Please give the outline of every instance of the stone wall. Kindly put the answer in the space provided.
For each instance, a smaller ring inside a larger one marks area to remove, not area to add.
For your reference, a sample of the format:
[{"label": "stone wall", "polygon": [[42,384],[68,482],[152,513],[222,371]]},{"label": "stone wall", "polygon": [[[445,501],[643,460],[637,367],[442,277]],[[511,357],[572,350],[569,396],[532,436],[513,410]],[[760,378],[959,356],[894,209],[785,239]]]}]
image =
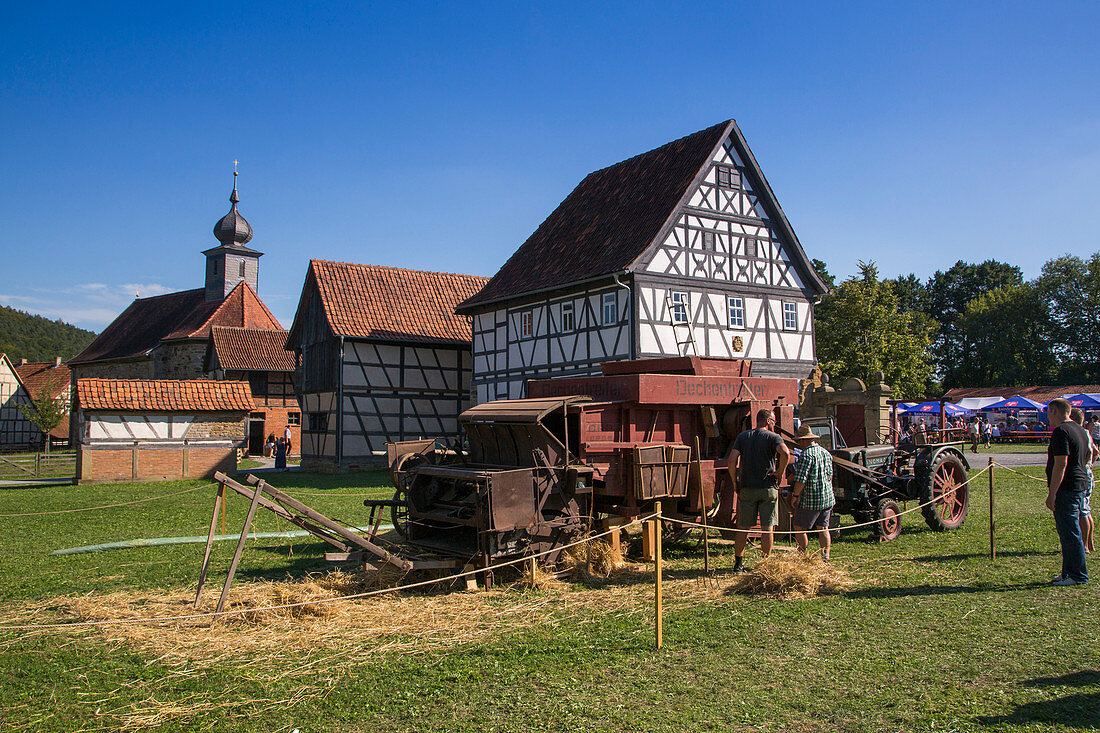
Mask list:
[{"label": "stone wall", "polygon": [[75,386],[75,380],[86,378],[143,379],[153,379],[154,362],[152,358],[144,358],[136,360],[109,362],[99,362],[71,366],[72,376]]},{"label": "stone wall", "polygon": [[215,413],[197,413],[186,434],[188,439],[221,437],[239,441],[244,440],[246,435],[245,413],[232,413],[219,412]]},{"label": "stone wall", "polygon": [[154,351],[155,373],[155,378],[162,379],[198,379],[207,378],[204,369],[208,340],[204,339],[200,341],[182,341],[163,344]]},{"label": "stone wall", "polygon": [[807,389],[799,408],[799,415],[804,418],[819,417],[837,418],[837,407],[841,405],[857,405],[861,407],[867,444],[873,444],[890,442],[890,424],[891,408],[887,401],[893,397],[892,389],[884,381],[884,373],[878,372],[873,375],[869,385],[859,379],[853,378],[847,380],[839,391],[831,386],[827,375],[821,373],[818,385]]}]

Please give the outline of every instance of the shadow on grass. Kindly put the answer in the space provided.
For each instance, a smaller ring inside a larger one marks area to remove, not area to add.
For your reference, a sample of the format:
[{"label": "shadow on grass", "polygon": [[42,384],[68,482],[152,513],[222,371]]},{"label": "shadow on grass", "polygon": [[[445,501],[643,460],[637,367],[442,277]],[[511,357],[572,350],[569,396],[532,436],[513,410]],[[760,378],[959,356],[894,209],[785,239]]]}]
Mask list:
[{"label": "shadow on grass", "polygon": [[1100,692],[1070,695],[1055,699],[1025,703],[1006,715],[996,716],[980,716],[975,720],[984,725],[994,726],[1011,725],[1028,725],[1038,723],[1061,725],[1078,729],[1095,730],[1100,729]]},{"label": "shadow on grass", "polygon": [[844,594],[846,598],[859,599],[885,599],[928,596],[942,596],[975,593],[1008,592],[1049,587],[1049,582],[1038,582],[1028,584],[1005,586],[945,586],[923,585],[905,587],[881,588],[869,588],[851,591]]},{"label": "shadow on grass", "polygon": [[[988,559],[988,551],[984,552],[964,553],[945,555],[929,555],[906,558],[908,560],[923,562],[946,562],[968,560]],[[1059,551],[998,551],[996,553],[998,558],[1007,557],[1030,557],[1053,556],[1060,555]]]},{"label": "shadow on grass", "polygon": [[1070,686],[1077,687],[1093,685],[1100,685],[1100,671],[1096,670],[1085,670],[1080,672],[1069,673],[1060,677],[1053,677],[1037,678],[1021,682],[1022,686],[1037,687],[1060,686]]}]

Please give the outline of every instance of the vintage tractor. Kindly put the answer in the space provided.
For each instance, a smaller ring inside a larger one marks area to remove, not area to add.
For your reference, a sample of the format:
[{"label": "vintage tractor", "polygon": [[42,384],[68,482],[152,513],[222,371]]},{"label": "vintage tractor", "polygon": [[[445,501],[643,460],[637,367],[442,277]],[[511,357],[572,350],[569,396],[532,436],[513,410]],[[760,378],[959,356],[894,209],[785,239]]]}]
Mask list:
[{"label": "vintage tractor", "polygon": [[901,533],[901,504],[910,501],[920,501],[925,522],[935,531],[955,530],[963,525],[969,506],[969,492],[966,484],[969,466],[959,442],[919,445],[908,443],[846,447],[831,421],[823,417],[804,420],[821,436],[821,444],[830,450],[834,458],[834,487],[837,503],[834,513],[851,514],[857,523],[879,522],[873,526],[874,534],[881,540],[895,540]]}]

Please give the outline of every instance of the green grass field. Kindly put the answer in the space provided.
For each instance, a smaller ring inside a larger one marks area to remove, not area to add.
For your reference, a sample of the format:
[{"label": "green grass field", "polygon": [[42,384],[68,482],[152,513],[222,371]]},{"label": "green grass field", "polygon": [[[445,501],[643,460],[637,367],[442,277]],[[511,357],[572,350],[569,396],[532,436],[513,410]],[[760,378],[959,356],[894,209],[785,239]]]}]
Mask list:
[{"label": "green grass field", "polygon": [[[1078,588],[1053,588],[1047,583],[1059,567],[1058,545],[1040,483],[997,471],[998,559],[988,560],[987,478],[977,479],[968,522],[959,533],[935,534],[915,514],[906,515],[903,536],[889,544],[869,544],[863,531],[850,532],[834,545],[834,562],[851,573],[856,587],[842,595],[790,602],[722,594],[733,555],[727,545],[711,547],[719,586],[701,579],[701,551],[693,544],[669,545],[664,650],[652,648],[652,580],[644,573],[608,583],[545,590],[505,590],[358,601],[412,617],[436,603],[455,633],[421,638],[415,625],[375,636],[359,625],[342,649],[298,644],[292,630],[275,646],[229,645],[215,663],[169,649],[104,629],[34,632],[0,631],[0,731],[56,731],[129,729],[259,731],[695,731],[699,730],[982,731],[1093,730],[1100,726],[1100,595],[1097,580]],[[4,599],[1,624],[64,620],[65,603],[122,592],[193,591],[203,545],[138,548],[107,553],[51,556],[54,549],[133,538],[206,534],[214,489],[206,489],[138,505],[85,513],[5,518],[0,593]],[[40,512],[129,501],[186,490],[202,481],[136,485],[0,489],[0,514]],[[269,479],[329,515],[356,525],[366,520],[360,494],[389,496],[383,473],[333,476],[291,473]],[[325,570],[323,546],[306,541],[250,541],[234,587]],[[234,543],[216,545],[208,595],[217,595]],[[247,502],[233,496],[225,530],[239,533]],[[256,531],[282,529],[270,514],[258,514]],[[262,620],[238,632],[267,637]],[[317,622],[335,628],[339,640],[339,616]]]}]

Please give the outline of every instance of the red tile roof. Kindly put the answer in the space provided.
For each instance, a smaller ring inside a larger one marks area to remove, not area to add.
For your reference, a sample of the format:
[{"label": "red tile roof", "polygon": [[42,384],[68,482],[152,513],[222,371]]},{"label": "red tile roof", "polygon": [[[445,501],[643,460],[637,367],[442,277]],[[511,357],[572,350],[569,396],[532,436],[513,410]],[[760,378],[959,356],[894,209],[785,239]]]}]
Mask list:
[{"label": "red tile roof", "polygon": [[55,397],[70,387],[71,372],[68,366],[63,363],[56,367],[54,362],[32,362],[24,364],[18,364],[13,367],[31,397],[36,397],[43,387],[49,387],[51,391],[51,397]]},{"label": "red tile roof", "polygon": [[134,300],[88,347],[68,362],[75,365],[104,360],[124,359],[144,356],[164,340],[208,337],[212,326],[216,325],[279,329],[283,328],[247,283],[242,280],[223,301],[205,302],[205,289],[198,289]]},{"label": "red tile roof", "polygon": [[[315,283],[328,322],[336,336],[436,343],[469,343],[472,337],[468,319],[453,312],[457,303],[474,295],[489,280],[484,277],[412,270],[391,267],[311,260],[306,285],[306,291]],[[292,334],[305,310],[300,306]],[[302,303],[307,302],[303,291]]]},{"label": "red tile roof", "polygon": [[153,380],[89,378],[77,380],[77,399],[80,407],[86,410],[159,411],[172,412],[181,411],[248,412],[254,407],[248,383],[232,381],[186,380]]},{"label": "red tile roof", "polygon": [[296,366],[294,352],[286,350],[287,331],[215,326],[212,329],[212,346],[217,365],[220,369],[238,371],[252,370],[294,372]]},{"label": "red tile roof", "polygon": [[968,388],[964,387],[949,389],[944,396],[953,402],[966,398],[989,397],[998,396],[1004,398],[1018,395],[1040,402],[1045,402],[1051,399],[1065,395],[1086,394],[1100,394],[1100,385],[1067,385],[1063,386],[1000,387],[988,388]]}]

